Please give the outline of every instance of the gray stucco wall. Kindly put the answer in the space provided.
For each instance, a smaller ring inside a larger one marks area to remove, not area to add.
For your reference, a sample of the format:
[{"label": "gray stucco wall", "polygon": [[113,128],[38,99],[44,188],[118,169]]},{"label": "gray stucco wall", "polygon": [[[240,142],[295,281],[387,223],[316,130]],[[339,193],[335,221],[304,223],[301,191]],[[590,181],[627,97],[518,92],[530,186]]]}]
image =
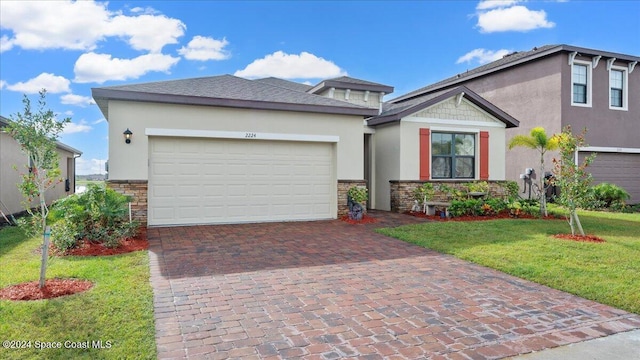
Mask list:
[{"label": "gray stucco wall", "polygon": [[[640,143],[640,66],[636,68],[628,77],[627,91],[628,95],[627,110],[609,109],[609,72],[607,68],[607,59],[603,57],[592,71],[591,83],[592,87],[591,107],[571,106],[572,94],[571,69],[568,53],[556,53],[551,56],[465,83],[470,88],[520,121],[520,127],[507,129],[506,143],[516,134],[528,134],[533,127],[543,126],[549,135],[560,132],[564,126],[571,125],[575,133],[588,128],[586,139],[589,146],[639,149]],[[640,197],[636,186],[630,182],[640,170],[627,164],[637,164],[640,154],[608,154],[602,156],[599,162],[627,159],[625,170],[610,176],[603,172],[601,165],[594,175],[596,182],[618,182],[632,194],[632,201],[637,202]],[[506,180],[517,180],[520,184],[519,175],[527,167],[532,167],[539,173],[539,154],[533,149],[515,148],[506,152]],[[557,152],[550,152],[545,158],[545,170],[551,171],[553,157],[557,157]],[[575,59],[591,62],[592,58],[578,55]],[[626,62],[616,61],[613,66],[628,67]]]},{"label": "gray stucco wall", "polygon": [[[640,148],[640,66],[636,66],[635,70],[628,76],[628,110],[615,110],[609,108],[609,72],[607,68],[607,59],[603,57],[592,71],[592,107],[580,107],[571,105],[571,68],[568,64],[568,54],[562,54],[562,105],[562,126],[571,125],[574,131],[581,131],[585,126],[588,130],[586,137],[587,142],[590,146]],[[616,61],[613,66],[628,67],[626,62]],[[591,61],[591,57],[577,56],[576,60]]]},{"label": "gray stucco wall", "polygon": [[[28,158],[22,151],[18,143],[11,137],[8,134],[0,132],[0,200],[3,204],[2,211],[9,214],[18,213],[24,210],[22,203],[23,198],[17,186],[21,179],[21,173],[27,172]],[[73,160],[74,154],[65,150],[58,148],[59,161],[59,165],[61,172],[62,181],[46,192],[46,202],[49,204],[55,200],[74,193],[75,164]],[[64,179],[71,178],[71,187],[69,192],[66,192]]]},{"label": "gray stucco wall", "polygon": [[[561,74],[563,63],[568,69],[567,60],[561,55],[549,57],[519,66],[514,69],[495,73],[491,76],[471,80],[464,84],[469,88],[520,121],[520,127],[506,129],[506,140],[507,144],[512,137],[518,134],[528,135],[533,127],[543,126],[549,135],[561,131],[562,88],[562,78]],[[506,152],[506,160],[505,179],[519,181],[519,175],[528,167],[532,167],[539,173],[539,153],[534,150],[522,148],[515,148]],[[551,167],[551,162],[554,154],[550,153],[545,158],[545,167],[548,171]]]}]

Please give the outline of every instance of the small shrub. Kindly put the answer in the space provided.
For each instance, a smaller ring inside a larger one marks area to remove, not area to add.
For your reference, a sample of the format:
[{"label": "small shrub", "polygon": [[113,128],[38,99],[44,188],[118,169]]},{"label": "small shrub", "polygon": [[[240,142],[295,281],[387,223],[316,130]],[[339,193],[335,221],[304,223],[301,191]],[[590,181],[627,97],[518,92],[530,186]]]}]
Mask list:
[{"label": "small shrub", "polygon": [[366,187],[360,186],[354,186],[350,188],[349,189],[347,194],[351,199],[351,200],[359,204],[363,204],[368,198],[368,190]]},{"label": "small shrub", "polygon": [[112,189],[108,189],[95,185],[90,185],[85,193],[71,196],[55,203],[50,214],[51,219],[55,222],[56,230],[51,232],[55,234],[54,244],[62,251],[76,246],[78,241],[85,238],[90,241],[102,243],[107,247],[118,247],[120,239],[134,236],[140,223],[128,221],[128,203],[131,198],[118,193]]},{"label": "small shrub", "polygon": [[485,181],[481,181],[479,182],[472,182],[465,185],[467,187],[468,191],[468,192],[487,193],[488,193],[489,189],[489,184]]},{"label": "small shrub", "polygon": [[435,194],[435,190],[433,185],[434,184],[426,182],[428,183],[424,183],[421,187],[415,189],[414,192],[414,199],[418,201],[420,203],[431,200],[434,196]]},{"label": "small shrub", "polygon": [[480,215],[484,214],[483,205],[485,205],[481,199],[467,199],[465,200],[453,200],[449,208],[449,212],[451,216],[455,217],[466,216],[473,216]]},{"label": "small shrub", "polygon": [[467,209],[464,203],[464,201],[456,200],[451,200],[451,205],[448,209],[449,213],[452,217],[458,217],[466,215]]},{"label": "small shrub", "polygon": [[69,249],[73,248],[77,246],[79,230],[78,226],[73,222],[66,219],[62,219],[54,223],[51,227],[51,240],[55,247],[59,250],[64,252]]},{"label": "small shrub", "polygon": [[511,181],[507,181],[504,185],[504,189],[505,188],[509,198],[512,199],[517,199],[519,196],[519,186],[517,182],[515,181],[509,180]]},{"label": "small shrub", "polygon": [[485,200],[485,204],[486,204],[490,206],[493,212],[493,214],[497,214],[502,212],[506,210],[507,208],[508,202],[504,200],[497,198],[490,198]]},{"label": "small shrub", "polygon": [[630,199],[629,193],[623,188],[614,184],[604,182],[594,186],[591,189],[593,200],[595,200],[595,205],[591,208],[597,208],[598,206],[606,208],[617,208],[624,207],[626,200]]},{"label": "small shrub", "polygon": [[507,204],[507,208],[509,209],[510,213],[510,215],[517,217],[522,213],[522,204],[518,201],[512,201]]}]

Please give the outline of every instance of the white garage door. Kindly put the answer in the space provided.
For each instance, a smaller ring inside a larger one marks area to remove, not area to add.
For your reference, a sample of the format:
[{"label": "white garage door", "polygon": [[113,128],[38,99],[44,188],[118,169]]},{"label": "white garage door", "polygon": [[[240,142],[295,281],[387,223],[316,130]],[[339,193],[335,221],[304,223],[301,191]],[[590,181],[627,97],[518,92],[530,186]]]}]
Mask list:
[{"label": "white garage door", "polygon": [[333,145],[331,143],[257,140],[150,137],[150,165],[148,199],[148,225],[205,224],[328,219],[336,216],[336,182]]}]

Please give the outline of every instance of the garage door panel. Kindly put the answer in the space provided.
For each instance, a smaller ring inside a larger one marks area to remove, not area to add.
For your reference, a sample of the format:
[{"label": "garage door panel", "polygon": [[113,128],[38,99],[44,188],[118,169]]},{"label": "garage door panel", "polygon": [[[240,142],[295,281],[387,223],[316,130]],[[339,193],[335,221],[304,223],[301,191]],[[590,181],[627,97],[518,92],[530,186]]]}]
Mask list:
[{"label": "garage door panel", "polygon": [[329,143],[184,138],[152,137],[150,142],[149,201],[149,225],[156,225],[277,221],[325,219],[335,217],[336,185],[333,145]]},{"label": "garage door panel", "polygon": [[[635,203],[640,202],[640,181],[638,181],[638,175],[640,172],[640,154],[630,153],[598,153],[593,163],[588,168],[592,175],[595,183],[607,182],[616,184],[624,188],[631,196],[630,203]],[[582,152],[580,156],[581,163],[585,157],[591,153]]]}]

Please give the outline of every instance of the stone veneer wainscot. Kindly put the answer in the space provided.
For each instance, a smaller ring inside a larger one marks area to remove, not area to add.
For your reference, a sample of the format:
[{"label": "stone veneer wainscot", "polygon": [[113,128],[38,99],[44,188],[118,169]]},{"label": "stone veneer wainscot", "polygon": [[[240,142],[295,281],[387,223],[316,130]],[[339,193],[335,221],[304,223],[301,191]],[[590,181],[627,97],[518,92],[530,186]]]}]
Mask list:
[{"label": "stone veneer wainscot", "polygon": [[[411,210],[414,203],[414,191],[425,183],[425,181],[401,180],[392,180],[390,183],[390,191],[391,211],[400,213]],[[507,198],[508,194],[506,187],[507,181],[486,181],[489,185],[489,195],[492,197]],[[456,190],[466,190],[465,184],[476,182],[478,181],[427,181],[434,184],[444,184]],[[432,201],[444,202],[449,201],[444,193],[440,192],[436,192]]]},{"label": "stone veneer wainscot", "polygon": [[148,180],[106,180],[107,187],[108,187],[124,195],[133,197],[131,203],[132,213],[133,220],[137,220],[146,225],[147,221],[148,202],[147,200]]}]

